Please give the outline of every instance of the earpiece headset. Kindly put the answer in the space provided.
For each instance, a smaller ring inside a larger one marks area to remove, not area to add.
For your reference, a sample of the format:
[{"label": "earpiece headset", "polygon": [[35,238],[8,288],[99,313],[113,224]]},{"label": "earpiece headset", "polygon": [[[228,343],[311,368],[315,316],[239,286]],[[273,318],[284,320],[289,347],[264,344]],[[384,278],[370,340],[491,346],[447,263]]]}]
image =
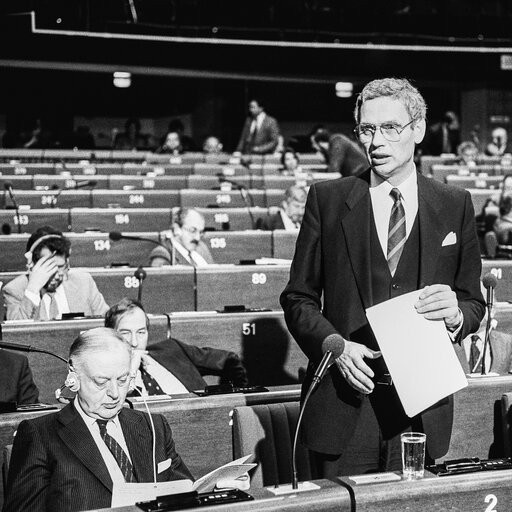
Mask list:
[{"label": "earpiece headset", "polygon": [[53,238],[62,240],[63,236],[56,234],[47,234],[39,238],[34,242],[30,248],[24,255],[27,261],[27,270],[31,270],[34,267],[33,256],[34,249],[44,241]]},{"label": "earpiece headset", "polygon": [[62,397],[62,391],[66,388],[73,392],[77,392],[80,388],[80,382],[78,376],[75,371],[72,365],[69,363],[69,369],[68,374],[63,385],[55,391],[55,396],[58,401],[62,403],[69,403],[70,401],[68,398]]}]

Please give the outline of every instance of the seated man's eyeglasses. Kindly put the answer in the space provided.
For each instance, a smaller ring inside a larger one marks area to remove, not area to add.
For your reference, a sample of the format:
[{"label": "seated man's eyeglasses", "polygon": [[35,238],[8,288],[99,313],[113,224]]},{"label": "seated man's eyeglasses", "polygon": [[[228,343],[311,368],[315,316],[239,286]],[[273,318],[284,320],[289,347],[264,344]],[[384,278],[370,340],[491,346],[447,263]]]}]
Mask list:
[{"label": "seated man's eyeglasses", "polygon": [[403,126],[393,123],[385,123],[381,125],[365,124],[360,124],[355,127],[354,132],[361,142],[364,143],[370,142],[373,138],[378,128],[383,136],[387,141],[393,142],[397,142],[400,140],[400,136],[407,126],[411,125],[416,119],[412,119],[410,122]]},{"label": "seated man's eyeglasses", "polygon": [[192,235],[196,235],[203,236],[205,232],[205,230],[200,230],[194,227],[182,226],[181,229],[186,231]]}]

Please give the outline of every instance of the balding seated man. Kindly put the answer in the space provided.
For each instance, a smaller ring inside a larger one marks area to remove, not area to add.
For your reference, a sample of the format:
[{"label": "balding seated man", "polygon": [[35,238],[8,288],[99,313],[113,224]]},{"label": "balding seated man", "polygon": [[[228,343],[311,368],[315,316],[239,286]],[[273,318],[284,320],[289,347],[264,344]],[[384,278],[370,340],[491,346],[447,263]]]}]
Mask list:
[{"label": "balding seated man", "polygon": [[239,358],[234,352],[206,347],[201,348],[170,338],[148,346],[149,328],[149,320],[141,304],[134,300],[125,298],[110,308],[105,317],[105,326],[114,329],[134,348],[135,357],[140,357],[140,363],[134,366],[139,369],[135,381],[137,388],[144,390],[149,395],[167,394],[171,395],[188,393],[195,390],[202,390],[207,385],[202,376],[209,375],[219,376],[222,384],[232,383],[235,387],[247,386],[247,378],[245,369]]},{"label": "balding seated man", "polygon": [[35,231],[29,238],[25,255],[27,262],[27,273],[18,276],[4,286],[3,292],[6,308],[6,320],[47,320],[60,319],[64,313],[80,313],[86,316],[104,315],[108,307],[90,274],[81,270],[71,269],[69,261],[71,245],[69,240],[59,231],[49,226],[45,226]]},{"label": "balding seated man", "polygon": [[207,246],[202,239],[205,229],[205,220],[201,213],[194,209],[184,208],[173,208],[172,215],[171,230],[163,232],[165,239],[164,243],[165,247],[159,246],[152,250],[149,257],[150,265],[154,267],[159,267],[167,265],[182,265],[203,266],[214,263],[212,256]]},{"label": "balding seated man", "polygon": [[[110,507],[113,485],[125,482],[153,482],[152,431],[147,413],[123,407],[131,379],[130,375],[132,350],[129,344],[113,330],[101,327],[86,331],[76,338],[70,348],[68,384],[77,393],[74,401],[57,413],[20,422],[14,442],[5,495],[4,512],[66,512]],[[155,432],[155,461],[158,468],[157,481],[192,479],[192,475],[176,451],[170,427],[162,414],[152,414]]]},{"label": "balding seated man", "polygon": [[0,402],[16,402],[18,405],[25,404],[37,403],[39,399],[39,391],[33,380],[32,373],[26,356],[10,352],[6,350],[0,349]]}]

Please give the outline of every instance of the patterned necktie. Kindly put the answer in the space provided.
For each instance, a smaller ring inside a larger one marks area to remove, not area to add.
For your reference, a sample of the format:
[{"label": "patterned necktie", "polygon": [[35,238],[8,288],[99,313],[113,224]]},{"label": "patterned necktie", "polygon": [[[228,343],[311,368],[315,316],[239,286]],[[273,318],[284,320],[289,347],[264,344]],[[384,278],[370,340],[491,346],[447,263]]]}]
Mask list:
[{"label": "patterned necktie", "polygon": [[107,420],[96,420],[98,424],[101,436],[106,445],[114,457],[125,479],[128,483],[137,481],[133,473],[133,466],[126,453],[113,437],[108,434],[107,429]]},{"label": "patterned necktie", "polygon": [[142,380],[147,391],[148,395],[159,395],[164,394],[160,387],[157,381],[153,377],[150,373],[141,366],[140,369]]},{"label": "patterned necktie", "polygon": [[480,339],[478,335],[471,335],[471,342],[469,360],[470,373],[481,373],[482,367],[481,352],[477,345],[477,343]]},{"label": "patterned necktie", "polygon": [[396,188],[392,188],[390,194],[394,201],[390,216],[388,235],[387,258],[389,269],[393,277],[397,268],[406,240],[406,235],[405,212],[404,208],[402,204],[400,191]]}]

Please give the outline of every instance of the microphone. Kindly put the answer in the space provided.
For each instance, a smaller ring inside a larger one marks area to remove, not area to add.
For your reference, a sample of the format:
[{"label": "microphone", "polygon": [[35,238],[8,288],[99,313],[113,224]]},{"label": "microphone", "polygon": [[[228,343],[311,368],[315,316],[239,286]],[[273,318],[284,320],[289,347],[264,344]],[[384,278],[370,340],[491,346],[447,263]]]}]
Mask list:
[{"label": "microphone", "polygon": [[322,347],[324,355],[315,372],[313,378],[300,409],[300,412],[295,430],[292,451],[292,490],[298,490],[298,477],[296,465],[296,456],[298,436],[303,415],[306,405],[312,393],[325,375],[328,369],[343,352],[345,347],[345,341],[339,334],[330,334],[322,343]]},{"label": "microphone", "polygon": [[497,285],[497,279],[495,275],[489,272],[482,277],[482,285],[486,288],[487,292],[486,302],[487,314],[487,318],[484,343],[482,355],[482,367],[481,374],[486,375],[487,373],[485,367],[485,361],[487,349],[490,345],[490,334],[493,327],[492,322],[491,314],[494,301],[494,290]]},{"label": "microphone", "polygon": [[67,187],[62,189],[59,189],[57,193],[54,195],[52,203],[52,208],[56,208],[58,198],[59,198],[63,191],[68,190],[76,190],[82,188],[89,187],[93,188],[97,186],[97,181],[95,180],[82,180],[84,181],[79,181],[75,183],[76,184],[71,187]]},{"label": "microphone", "polygon": [[51,351],[44,350],[30,345],[27,345],[0,341],[0,348],[17,351],[30,352],[35,352],[44,353],[50,355],[59,359],[67,364],[68,360]]},{"label": "microphone", "polygon": [[164,244],[159,241],[148,238],[122,234],[121,232],[114,231],[109,233],[109,239],[115,242],[122,240],[142,241],[154,244],[164,248],[168,252],[171,254],[172,262],[171,262],[174,266],[174,244],[173,246],[172,255],[168,247]]},{"label": "microphone", "polygon": [[12,183],[8,181],[4,182],[4,189],[8,192],[15,209],[15,213],[17,221],[18,233],[21,234],[21,225],[19,211],[19,206],[14,194],[13,189]]},{"label": "microphone", "polygon": [[235,187],[239,191],[243,201],[246,207],[250,218],[251,224],[251,229],[254,230],[256,225],[255,221],[251,207],[254,207],[254,203],[253,198],[246,186],[233,180],[227,178],[221,173],[217,173],[217,177],[220,183],[228,183]]},{"label": "microphone", "polygon": [[139,284],[138,291],[138,295],[137,299],[139,303],[142,303],[142,298],[143,282],[147,275],[146,271],[143,268],[141,264],[135,271],[134,273],[134,277],[138,280]]}]

